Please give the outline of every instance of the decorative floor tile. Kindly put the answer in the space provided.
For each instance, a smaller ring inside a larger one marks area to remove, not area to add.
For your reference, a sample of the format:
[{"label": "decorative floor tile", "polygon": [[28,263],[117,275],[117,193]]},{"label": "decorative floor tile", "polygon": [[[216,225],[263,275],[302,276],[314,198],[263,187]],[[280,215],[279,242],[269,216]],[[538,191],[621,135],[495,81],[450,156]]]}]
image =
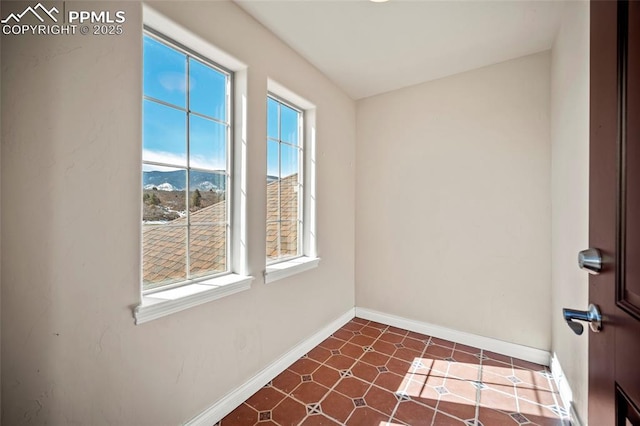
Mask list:
[{"label": "decorative floor tile", "polygon": [[522,383],[522,380],[515,376],[509,376],[505,378],[509,379],[508,380],[515,384]]},{"label": "decorative floor tile", "polygon": [[514,421],[515,421],[520,425],[524,424],[529,423],[529,419],[528,419],[523,415],[519,413],[511,413],[510,415]]},{"label": "decorative floor tile", "polygon": [[214,426],[315,426],[319,425],[432,426],[554,425],[568,426],[569,412],[559,404],[560,399],[551,374],[547,367],[457,343],[355,318],[307,353]]},{"label": "decorative floor tile", "polygon": [[321,408],[320,404],[316,404],[318,403],[314,404],[309,404],[306,406],[307,410],[307,414],[310,415],[320,414],[321,412]]},{"label": "decorative floor tile", "polygon": [[344,378],[346,377],[350,377],[352,376],[352,372],[349,370],[341,370],[340,373],[340,377]]},{"label": "decorative floor tile", "polygon": [[411,399],[410,396],[403,392],[395,392],[394,395],[398,401],[408,401]]},{"label": "decorative floor tile", "polygon": [[486,389],[487,387],[484,383],[477,381],[471,381],[473,382],[469,382],[477,389],[481,389],[479,390]]},{"label": "decorative floor tile", "polygon": [[270,420],[271,418],[271,411],[265,411],[259,413],[259,421],[263,421]]},{"label": "decorative floor tile", "polygon": [[450,392],[443,386],[439,386],[435,388],[436,392],[441,395],[447,394]]},{"label": "decorative floor tile", "polygon": [[355,407],[359,407],[367,405],[366,404],[365,400],[362,398],[356,398],[352,400],[354,401],[353,402],[355,406]]}]

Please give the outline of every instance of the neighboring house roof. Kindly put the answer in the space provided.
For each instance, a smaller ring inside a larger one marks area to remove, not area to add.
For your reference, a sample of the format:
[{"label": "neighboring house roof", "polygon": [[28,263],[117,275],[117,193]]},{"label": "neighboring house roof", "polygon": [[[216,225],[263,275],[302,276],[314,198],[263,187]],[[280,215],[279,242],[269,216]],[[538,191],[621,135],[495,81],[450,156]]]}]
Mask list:
[{"label": "neighboring house roof", "polygon": [[[179,218],[165,224],[143,226],[143,284],[148,288],[174,281],[186,280],[186,264],[187,218]],[[191,276],[207,275],[226,270],[226,200],[190,213],[191,220],[189,260]],[[267,258],[275,258],[297,254],[298,198],[298,175],[294,174],[281,180],[272,182],[267,185]],[[281,218],[278,213],[278,189],[280,185]],[[278,256],[278,243],[277,232],[280,226],[280,256]]]}]

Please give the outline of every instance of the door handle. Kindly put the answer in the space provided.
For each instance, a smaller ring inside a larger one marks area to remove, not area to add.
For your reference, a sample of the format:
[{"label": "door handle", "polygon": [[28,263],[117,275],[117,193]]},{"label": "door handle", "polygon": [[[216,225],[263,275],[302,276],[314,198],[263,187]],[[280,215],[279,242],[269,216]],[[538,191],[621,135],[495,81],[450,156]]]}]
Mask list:
[{"label": "door handle", "polygon": [[583,311],[564,308],[563,311],[563,316],[568,325],[576,335],[581,335],[585,329],[581,323],[574,321],[581,321],[588,322],[592,331],[595,332],[599,332],[602,328],[602,317],[598,307],[594,304],[590,304],[587,311]]},{"label": "door handle", "polygon": [[578,257],[578,264],[580,268],[587,271],[588,273],[596,275],[599,274],[602,269],[602,256],[600,250],[593,248],[589,248],[579,252]]}]

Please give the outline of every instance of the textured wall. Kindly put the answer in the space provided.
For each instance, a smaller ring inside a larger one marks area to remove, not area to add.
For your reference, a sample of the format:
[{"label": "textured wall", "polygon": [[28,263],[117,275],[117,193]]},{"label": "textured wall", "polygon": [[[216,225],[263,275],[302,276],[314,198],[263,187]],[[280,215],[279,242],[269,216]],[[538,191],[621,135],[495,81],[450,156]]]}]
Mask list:
[{"label": "textured wall", "polygon": [[545,350],[550,349],[550,215],[549,52],[543,52],[366,99],[358,102],[358,130],[356,195],[356,305],[450,328]]}]

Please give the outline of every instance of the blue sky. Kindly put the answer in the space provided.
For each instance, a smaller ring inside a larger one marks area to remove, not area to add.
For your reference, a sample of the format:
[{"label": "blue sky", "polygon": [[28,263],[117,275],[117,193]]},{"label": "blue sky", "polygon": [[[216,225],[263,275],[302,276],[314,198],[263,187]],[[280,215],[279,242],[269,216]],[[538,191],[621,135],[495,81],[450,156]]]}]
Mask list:
[{"label": "blue sky", "polygon": [[[171,48],[149,36],[144,36],[144,95],[185,109],[188,101],[190,110],[208,117],[191,114],[188,121],[185,111],[148,100],[143,101],[144,124],[143,129],[143,160],[187,167],[186,131],[188,124],[190,137],[189,162],[192,167],[216,170],[226,169],[226,126],[210,118],[225,122],[228,118],[225,95],[227,82],[227,76],[203,63]],[[298,112],[268,97],[268,136],[298,146]],[[267,158],[267,174],[278,177],[280,168],[282,178],[298,171],[298,148],[280,143],[280,154],[277,142],[268,141]],[[167,170],[160,167],[145,165],[145,170]],[[187,85],[187,60],[189,65],[189,79]],[[187,87],[189,87],[189,98],[187,102]]]}]

